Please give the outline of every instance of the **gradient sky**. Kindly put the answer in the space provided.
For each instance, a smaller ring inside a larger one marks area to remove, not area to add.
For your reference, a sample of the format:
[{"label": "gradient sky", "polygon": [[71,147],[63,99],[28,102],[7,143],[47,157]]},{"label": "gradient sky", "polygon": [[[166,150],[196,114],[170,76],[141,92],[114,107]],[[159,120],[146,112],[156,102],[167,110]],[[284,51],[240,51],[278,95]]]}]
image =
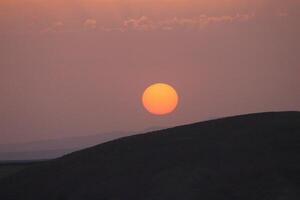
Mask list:
[{"label": "gradient sky", "polygon": [[[144,130],[150,127],[166,127],[189,123],[218,117],[255,112],[287,110],[300,110],[300,1],[294,0],[130,0],[0,0],[0,143],[13,143],[55,138],[60,138],[114,131]],[[180,103],[176,111],[170,115],[160,117],[151,115],[142,107],[141,98],[144,89],[150,84],[157,82],[165,82],[175,86],[180,96]]]}]

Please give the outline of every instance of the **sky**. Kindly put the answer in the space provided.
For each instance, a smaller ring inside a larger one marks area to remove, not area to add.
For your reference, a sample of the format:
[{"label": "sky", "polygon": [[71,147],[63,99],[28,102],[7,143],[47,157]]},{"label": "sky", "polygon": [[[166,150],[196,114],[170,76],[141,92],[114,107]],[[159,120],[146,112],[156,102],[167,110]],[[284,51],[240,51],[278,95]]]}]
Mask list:
[{"label": "sky", "polygon": [[[300,1],[294,0],[123,0],[0,0],[0,143],[14,143],[89,135],[115,131],[141,131],[153,127],[169,127],[226,116],[267,111],[300,110],[300,11]],[[155,82],[165,82],[176,88],[180,99],[178,107],[172,114],[164,116],[155,116],[148,113],[142,106],[141,97],[145,88]]]}]

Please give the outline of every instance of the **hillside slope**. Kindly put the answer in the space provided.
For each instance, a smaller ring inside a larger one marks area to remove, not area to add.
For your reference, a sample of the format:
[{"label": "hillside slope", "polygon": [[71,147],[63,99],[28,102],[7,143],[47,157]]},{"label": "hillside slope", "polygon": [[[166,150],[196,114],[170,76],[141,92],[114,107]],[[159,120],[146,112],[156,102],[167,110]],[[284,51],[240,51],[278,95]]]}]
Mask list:
[{"label": "hillside slope", "polygon": [[101,200],[196,200],[203,199],[216,200],[220,199],[241,200],[296,200],[300,199],[300,112],[280,112],[278,113],[261,113],[227,118],[187,125],[141,135],[131,136],[103,144],[28,168],[12,176],[0,180],[0,199],[11,200],[88,200],[92,199]]}]

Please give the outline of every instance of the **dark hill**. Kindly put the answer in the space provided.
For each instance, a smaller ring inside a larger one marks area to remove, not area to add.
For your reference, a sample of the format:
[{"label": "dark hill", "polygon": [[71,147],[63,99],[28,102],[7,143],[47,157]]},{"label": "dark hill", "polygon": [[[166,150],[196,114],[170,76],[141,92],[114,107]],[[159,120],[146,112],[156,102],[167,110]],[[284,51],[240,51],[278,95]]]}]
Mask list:
[{"label": "dark hill", "polygon": [[282,112],[280,113],[264,113],[247,115],[221,119],[188,125],[120,139],[67,155],[61,158],[35,165],[24,170],[12,176],[0,179],[0,199],[7,200],[128,200],[218,200],[300,200],[300,112]]}]

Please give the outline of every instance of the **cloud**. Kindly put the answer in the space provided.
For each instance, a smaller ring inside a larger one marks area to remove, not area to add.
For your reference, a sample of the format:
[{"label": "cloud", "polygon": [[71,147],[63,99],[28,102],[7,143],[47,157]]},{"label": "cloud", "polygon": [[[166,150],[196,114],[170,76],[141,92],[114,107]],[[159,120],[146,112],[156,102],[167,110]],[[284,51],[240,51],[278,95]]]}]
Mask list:
[{"label": "cloud", "polygon": [[42,33],[57,32],[62,31],[63,27],[64,27],[64,23],[60,21],[58,21],[53,23],[48,27],[46,28],[41,31]]},{"label": "cloud", "polygon": [[214,24],[228,24],[236,22],[245,22],[251,20],[255,17],[255,12],[250,14],[237,14],[233,16],[212,16],[202,15],[198,17],[190,18],[179,18],[175,17],[171,19],[160,20],[154,21],[145,16],[135,19],[133,18],[125,20],[121,29],[125,31],[131,30],[142,31],[163,30],[167,31],[177,29],[183,29],[198,30]]},{"label": "cloud", "polygon": [[142,18],[134,19],[129,19],[124,21],[123,26],[122,28],[126,30],[133,30],[146,31],[153,30],[157,28],[157,24],[156,24],[151,20],[145,16],[140,17]]},{"label": "cloud", "polygon": [[[103,26],[98,23],[96,19],[91,18],[87,19],[83,22],[83,28],[86,30],[95,30],[108,32],[115,31],[119,32],[134,31],[140,31],[144,32],[153,31],[161,31],[184,30],[191,30],[195,31],[200,30],[213,25],[229,24],[234,23],[241,23],[246,22],[255,18],[255,13],[248,14],[241,14],[221,16],[215,16],[201,15],[197,17],[187,18],[182,18],[176,17],[164,19],[160,19],[154,20],[146,16],[144,16],[137,18],[132,18],[121,21],[120,25],[114,26],[116,27]],[[74,27],[65,27],[64,23],[60,21],[52,23],[49,27],[42,30],[42,34],[43,33],[68,31],[71,32],[77,29]],[[282,16],[286,16],[283,12]]]},{"label": "cloud", "polygon": [[94,19],[89,19],[85,20],[84,24],[83,24],[86,29],[90,29],[93,30],[97,28],[97,21]]}]

